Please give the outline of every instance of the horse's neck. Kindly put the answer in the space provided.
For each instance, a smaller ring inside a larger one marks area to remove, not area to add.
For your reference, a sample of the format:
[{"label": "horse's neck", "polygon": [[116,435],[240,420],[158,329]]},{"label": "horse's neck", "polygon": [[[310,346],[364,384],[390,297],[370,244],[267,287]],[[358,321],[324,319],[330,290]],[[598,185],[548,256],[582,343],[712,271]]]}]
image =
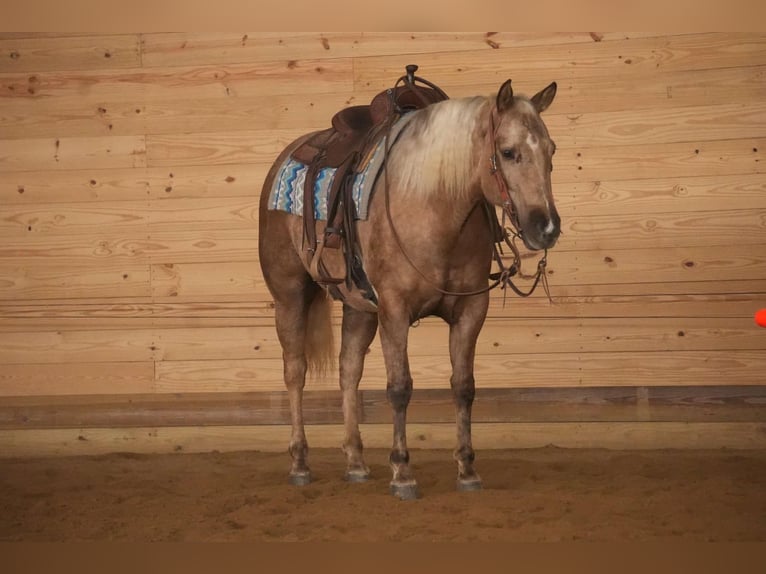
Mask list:
[{"label": "horse's neck", "polygon": [[[439,145],[423,140],[423,133],[428,133],[427,116],[412,120],[413,135],[398,143],[392,169],[397,173],[392,178],[391,193],[391,208],[396,218],[408,223],[402,225],[404,234],[419,235],[426,229],[448,243],[460,236],[467,219],[483,198],[481,172],[489,169],[488,158],[486,153],[489,101],[479,103],[475,107],[476,117],[463,119],[464,123],[472,125],[472,131],[452,132],[452,144],[470,146],[452,156],[448,149],[432,152],[432,144],[438,149]],[[409,177],[416,177],[416,185],[408,186]],[[445,154],[441,161],[433,162],[439,152]],[[415,163],[411,162],[413,157],[417,158]],[[424,148],[428,153],[422,156]],[[428,113],[423,109],[419,114]],[[425,170],[425,177],[421,177]]]},{"label": "horse's neck", "polygon": [[[471,174],[465,189],[461,193],[453,195],[448,202],[441,198],[435,202],[434,208],[446,213],[444,217],[452,220],[453,233],[460,233],[466,220],[475,209],[477,205],[484,201],[483,185],[485,184],[485,172],[489,172],[489,156],[487,136],[487,131],[489,127],[489,116],[491,105],[489,100],[478,108],[476,126],[472,133],[466,135],[471,141],[472,150],[469,168]],[[438,197],[438,194],[432,197]]]}]

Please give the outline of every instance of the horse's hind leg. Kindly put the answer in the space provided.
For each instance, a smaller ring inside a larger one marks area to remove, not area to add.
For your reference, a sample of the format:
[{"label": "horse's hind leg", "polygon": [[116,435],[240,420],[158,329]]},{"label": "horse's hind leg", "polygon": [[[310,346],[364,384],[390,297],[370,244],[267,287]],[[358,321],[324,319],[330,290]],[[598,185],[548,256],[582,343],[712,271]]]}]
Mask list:
[{"label": "horse's hind leg", "polygon": [[287,388],[291,413],[292,432],[289,447],[289,452],[292,458],[292,465],[289,477],[291,483],[295,485],[304,485],[310,482],[311,478],[307,460],[308,452],[308,444],[305,435],[302,404],[307,368],[307,362],[305,349],[306,341],[306,331],[309,309],[315,296],[323,296],[315,289],[308,288],[306,292],[300,293],[294,298],[287,301],[275,300],[275,317],[278,336],[283,350],[284,381]]},{"label": "horse's hind leg", "polygon": [[474,364],[476,342],[486,314],[488,299],[486,295],[479,295],[464,300],[460,307],[457,319],[450,324],[450,353],[453,371],[450,382],[456,411],[457,434],[458,444],[453,454],[458,466],[457,489],[462,490],[481,490],[481,480],[473,465],[475,456],[471,436],[471,414],[475,393]]},{"label": "horse's hind leg", "polygon": [[340,384],[343,395],[343,409],[345,428],[345,436],[343,447],[347,460],[346,479],[352,482],[362,482],[368,478],[369,470],[363,460],[363,447],[358,424],[358,387],[363,371],[365,355],[376,333],[378,321],[376,314],[356,310],[344,305],[343,312],[342,337],[340,360]]}]

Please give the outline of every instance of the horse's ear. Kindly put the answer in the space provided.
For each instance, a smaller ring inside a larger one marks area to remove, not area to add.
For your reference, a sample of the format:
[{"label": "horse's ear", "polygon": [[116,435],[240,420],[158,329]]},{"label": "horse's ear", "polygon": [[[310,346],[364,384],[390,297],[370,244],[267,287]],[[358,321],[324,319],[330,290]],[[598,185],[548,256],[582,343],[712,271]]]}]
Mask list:
[{"label": "horse's ear", "polygon": [[499,113],[512,107],[514,102],[513,94],[513,90],[511,86],[511,79],[509,79],[503,83],[498,92],[496,100],[496,106]]},{"label": "horse's ear", "polygon": [[536,94],[531,99],[531,101],[539,114],[540,114],[548,108],[552,102],[556,94],[557,88],[556,82],[554,81],[545,88]]}]

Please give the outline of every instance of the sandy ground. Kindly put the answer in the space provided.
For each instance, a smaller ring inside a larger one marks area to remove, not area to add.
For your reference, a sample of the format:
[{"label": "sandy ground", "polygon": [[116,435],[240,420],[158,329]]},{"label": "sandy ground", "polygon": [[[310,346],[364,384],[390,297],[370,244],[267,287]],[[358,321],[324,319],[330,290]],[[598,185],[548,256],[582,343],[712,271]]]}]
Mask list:
[{"label": "sandy ground", "polygon": [[594,540],[601,541],[632,540],[766,541],[766,451],[621,451],[548,449],[479,451],[476,464],[486,486],[481,492],[461,493],[455,492],[455,467],[449,451],[411,451],[421,499],[402,502],[388,494],[387,451],[373,449],[365,454],[374,476],[366,484],[348,484],[343,481],[344,460],[340,450],[312,450],[310,458],[315,481],[304,488],[287,485],[288,454],[250,452],[155,455],[113,454],[108,456],[0,460],[0,541],[265,541],[324,540],[357,541],[411,540],[444,541],[500,540],[527,541]]}]

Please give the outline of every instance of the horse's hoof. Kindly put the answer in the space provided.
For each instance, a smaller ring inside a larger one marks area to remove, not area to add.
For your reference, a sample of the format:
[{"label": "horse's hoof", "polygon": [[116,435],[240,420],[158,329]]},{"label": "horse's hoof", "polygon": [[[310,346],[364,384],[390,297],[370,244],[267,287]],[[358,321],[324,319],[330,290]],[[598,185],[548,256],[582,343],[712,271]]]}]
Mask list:
[{"label": "horse's hoof", "polygon": [[402,482],[404,483],[392,482],[390,484],[390,490],[391,494],[397,497],[401,500],[414,500],[419,497],[417,483],[414,481]]},{"label": "horse's hoof", "polygon": [[477,491],[482,490],[482,483],[481,479],[477,476],[477,477],[465,479],[458,479],[456,485],[457,483],[457,490],[463,492]]},{"label": "horse's hoof", "polygon": [[294,486],[305,486],[311,483],[311,475],[309,471],[302,472],[298,472],[290,473],[289,478],[289,483]]},{"label": "horse's hoof", "polygon": [[366,482],[369,478],[369,471],[361,470],[350,470],[345,473],[345,480],[350,483],[362,483]]}]

